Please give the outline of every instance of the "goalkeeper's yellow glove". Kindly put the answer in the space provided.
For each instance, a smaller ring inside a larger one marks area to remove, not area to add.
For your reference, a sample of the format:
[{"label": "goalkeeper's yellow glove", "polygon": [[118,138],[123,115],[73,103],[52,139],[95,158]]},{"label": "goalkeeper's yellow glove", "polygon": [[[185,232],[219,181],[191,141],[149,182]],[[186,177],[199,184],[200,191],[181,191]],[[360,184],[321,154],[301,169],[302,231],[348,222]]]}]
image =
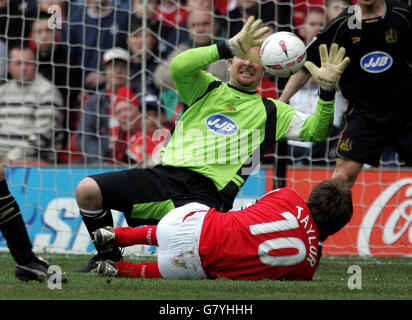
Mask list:
[{"label": "goalkeeper's yellow glove", "polygon": [[346,51],[344,47],[339,47],[335,42],[331,46],[328,54],[327,46],[325,44],[321,44],[319,47],[321,66],[320,68],[311,62],[307,60],[304,65],[308,70],[312,76],[322,89],[329,91],[333,91],[337,89],[341,75],[350,62],[350,58],[348,57],[344,58]]},{"label": "goalkeeper's yellow glove", "polygon": [[256,63],[260,64],[261,62],[260,57],[250,52],[250,48],[261,46],[264,40],[262,36],[269,31],[268,27],[260,27],[262,23],[262,19],[255,20],[255,16],[250,16],[246,22],[243,26],[240,32],[236,34],[233,38],[229,39],[229,46],[231,50],[233,55],[243,59],[250,60]]}]

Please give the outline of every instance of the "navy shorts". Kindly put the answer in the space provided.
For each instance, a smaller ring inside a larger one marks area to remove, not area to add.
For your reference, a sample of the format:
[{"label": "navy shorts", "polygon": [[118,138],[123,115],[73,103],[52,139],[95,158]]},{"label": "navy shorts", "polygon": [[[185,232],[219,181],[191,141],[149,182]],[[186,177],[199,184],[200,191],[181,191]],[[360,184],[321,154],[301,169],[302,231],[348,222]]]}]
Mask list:
[{"label": "navy shorts", "polygon": [[386,110],[384,117],[374,119],[370,114],[366,114],[362,111],[352,105],[350,105],[343,118],[343,127],[341,137],[336,150],[337,157],[356,161],[363,164],[369,164],[375,167],[379,166],[382,153],[385,147],[390,145],[398,153],[400,157],[408,166],[412,166],[412,120],[408,117],[401,117],[395,113],[391,113],[391,110]]},{"label": "navy shorts", "polygon": [[159,165],[153,168],[145,168],[147,169],[135,168],[89,176],[96,181],[101,191],[103,198],[103,207],[118,210],[125,214],[128,224],[132,226],[136,226],[144,224],[157,224],[158,221],[173,208],[181,206],[190,202],[197,202],[218,209],[221,205],[221,199],[218,191],[213,182],[209,179],[200,174],[188,169],[164,166]]}]

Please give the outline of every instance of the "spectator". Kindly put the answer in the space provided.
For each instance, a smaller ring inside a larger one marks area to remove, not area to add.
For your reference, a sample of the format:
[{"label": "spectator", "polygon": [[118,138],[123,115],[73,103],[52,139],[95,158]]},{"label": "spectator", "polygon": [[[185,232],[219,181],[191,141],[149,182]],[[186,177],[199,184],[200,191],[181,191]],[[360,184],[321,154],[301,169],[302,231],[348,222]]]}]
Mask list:
[{"label": "spectator", "polygon": [[[166,61],[159,63],[154,75],[154,80],[157,87],[163,91],[161,97],[166,107],[166,111],[169,119],[175,114],[179,101],[171,92],[175,93],[170,71],[169,67],[172,59],[180,53],[190,48],[206,46],[215,43],[220,35],[224,35],[224,31],[220,29],[218,23],[211,13],[193,11],[189,13],[187,20],[187,24],[189,32],[189,37],[188,41],[179,45],[176,49],[171,52]],[[209,65],[206,70],[225,82],[227,82],[229,77],[226,60],[219,60]],[[163,97],[167,97],[171,96],[168,101]]]},{"label": "spectator", "polygon": [[[143,40],[143,35],[142,20],[137,18],[132,18],[130,28],[130,32],[127,41],[128,46],[131,56],[131,63],[130,67],[131,73],[131,84],[133,91],[139,94],[142,92],[142,67],[143,53],[145,54],[146,69],[145,76],[145,85],[146,95],[158,95],[159,92],[153,81],[153,75],[158,64],[158,58],[157,45],[158,41],[156,33],[156,26],[151,26],[149,25],[145,32],[146,42],[144,45]],[[142,51],[145,46],[145,52]]]},{"label": "spectator", "polygon": [[35,16],[37,12],[36,8],[36,4],[34,0],[12,0],[14,1],[6,0],[0,0],[0,37],[3,41],[7,41],[10,47],[20,43],[22,39],[27,39],[30,33],[31,19],[27,19]]},{"label": "spectator", "polygon": [[[275,28],[277,25],[277,15],[282,13],[276,10],[285,10],[285,14],[289,13],[285,7],[293,5],[293,9],[290,9],[290,14],[292,19],[291,23],[298,27],[302,25],[308,12],[313,8],[323,8],[325,0],[294,0],[289,3],[276,3],[279,1],[268,1],[246,0],[228,0],[227,10],[230,18],[234,19],[230,27],[230,35],[232,36],[242,25],[241,19],[245,19],[251,15],[259,16],[265,22],[272,23]],[[222,4],[216,4],[220,11],[222,11]],[[279,27],[285,27],[285,25],[279,25]],[[221,3],[226,1],[217,1]]]},{"label": "spectator", "polygon": [[53,162],[55,158],[55,151],[61,147],[57,132],[61,129],[62,121],[61,109],[63,104],[63,100],[60,93],[51,82],[36,72],[35,52],[30,46],[15,46],[10,49],[8,69],[12,79],[0,87],[0,158],[2,163],[22,161]]},{"label": "spectator", "polygon": [[69,19],[68,23],[64,24],[62,37],[64,42],[68,43],[70,47],[70,53],[75,62],[83,68],[84,88],[95,90],[104,85],[105,81],[104,77],[101,73],[103,68],[101,56],[103,52],[111,48],[116,47],[127,48],[126,40],[128,29],[130,14],[124,10],[118,10],[113,8],[110,0],[86,0],[86,4],[81,10],[77,10]]},{"label": "spectator", "polygon": [[237,1],[236,5],[233,9],[228,12],[228,23],[229,37],[232,37],[240,31],[242,27],[245,20],[250,16],[255,16],[257,20],[259,18],[263,21],[263,25],[270,25],[273,29],[275,28],[274,21],[276,18],[276,9],[275,5],[273,1],[269,1],[265,2],[254,0],[245,0],[241,1]]},{"label": "spectator", "polygon": [[[157,47],[159,58],[165,58],[173,49],[175,45],[179,42],[178,38],[179,34],[178,30],[179,26],[175,25],[172,25],[159,21],[158,16],[160,5],[160,0],[148,0],[147,3],[146,15],[147,23],[148,27],[156,34],[158,39]],[[143,11],[144,0],[133,0],[131,9],[133,13],[131,18],[135,17],[139,19],[143,19]]]},{"label": "spectator", "polygon": [[[149,21],[157,21],[157,14],[159,9],[159,5],[160,1],[158,0],[147,0],[146,9],[146,19]],[[144,5],[144,0],[132,0],[132,12],[137,18],[142,19],[143,19]]]},{"label": "spectator", "polygon": [[49,11],[52,6],[56,6],[60,7],[62,15],[62,19],[65,20],[66,20],[67,8],[68,4],[67,1],[51,0],[37,0],[37,6],[39,11],[41,12],[41,11],[45,12],[50,13]]},{"label": "spectator", "polygon": [[[335,98],[335,110],[333,128],[330,136],[326,142],[305,142],[288,140],[288,148],[292,163],[296,165],[306,165],[310,163],[309,159],[313,161],[319,160],[318,164],[323,164],[325,160],[333,161],[336,157],[334,153],[337,141],[337,137],[341,124],[343,112],[345,111],[347,103],[339,89]],[[316,108],[319,86],[312,77],[309,82],[290,99],[290,105],[302,112],[309,114],[313,114]],[[313,8],[308,13],[303,24],[298,29],[299,35],[304,41],[307,46],[312,40],[323,28],[325,20],[325,15],[323,10],[318,8]]]},{"label": "spectator", "polygon": [[324,8],[324,1],[326,0],[293,0],[293,22],[296,27],[298,27],[304,24],[305,18],[309,11],[314,8],[318,8],[319,9]]},{"label": "spectator", "polygon": [[69,1],[51,0],[31,0],[37,2],[36,7],[36,15],[43,14],[41,13],[46,13],[50,14],[50,23],[54,23],[55,25],[54,29],[56,34],[56,38],[61,42],[62,34],[61,34],[63,23],[67,22],[67,18],[69,5]]},{"label": "spectator", "polygon": [[352,5],[352,2],[349,0],[327,0],[325,1],[326,11],[326,23],[328,23],[335,18],[346,8]]},{"label": "spectator", "polygon": [[[149,111],[154,109],[158,111],[156,113],[152,113],[151,120],[156,122],[156,128],[160,127],[169,129],[170,131],[173,127],[175,123],[172,124],[168,121],[167,116],[165,110],[160,103],[160,101],[158,97],[153,95],[147,95],[145,98],[145,102],[147,110]],[[147,123],[148,119],[146,119]]]},{"label": "spectator", "polygon": [[156,18],[159,23],[160,30],[160,34],[162,41],[159,42],[159,49],[161,59],[166,59],[169,54],[173,51],[178,44],[187,40],[187,33],[184,29],[188,13],[189,13],[186,7],[178,1],[170,0],[159,2],[158,9],[156,14]]},{"label": "spectator", "polygon": [[78,96],[81,85],[81,70],[75,66],[68,53],[67,48],[58,42],[56,30],[48,27],[48,22],[51,15],[41,10],[37,19],[32,22],[31,35],[32,45],[37,49],[38,72],[50,81],[54,83],[62,95],[67,114],[65,124],[67,128],[74,129],[73,122],[68,116],[70,111],[74,111],[78,104]]},{"label": "spectator", "polygon": [[216,12],[221,15],[226,15],[226,14],[228,11],[228,4],[232,1],[230,0],[215,0],[214,3],[214,7]]},{"label": "spectator", "polygon": [[[161,127],[159,122],[157,122],[159,108],[150,104],[146,104],[147,108],[146,112],[145,127],[146,134],[142,130],[142,115],[140,109],[140,102],[133,92],[130,87],[122,87],[117,94],[113,109],[115,116],[119,123],[119,134],[113,152],[114,159],[120,162],[142,165],[145,156],[149,166],[156,164],[152,155],[157,145],[152,139],[152,135],[156,129]],[[146,155],[143,155],[143,137],[146,137],[145,141]]]},{"label": "spectator", "polygon": [[207,12],[213,13],[215,19],[224,30],[227,30],[227,18],[226,13],[222,13],[217,6],[216,2],[220,2],[219,1],[207,0],[187,0],[186,3],[186,9],[189,11]]},{"label": "spectator", "polygon": [[323,9],[319,8],[314,8],[309,10],[309,11],[305,17],[304,23],[298,28],[298,34],[305,44],[308,45],[317,34],[321,31],[324,26],[325,22],[325,14]]},{"label": "spectator", "polygon": [[213,1],[211,0],[187,0],[186,3],[186,9],[189,11],[197,11],[195,10],[202,12],[213,12]]},{"label": "spectator", "polygon": [[180,5],[180,1],[172,0],[163,0],[159,6],[157,12],[156,17],[159,21],[167,26],[181,26],[185,23],[188,12],[184,6]]},{"label": "spectator", "polygon": [[214,17],[212,13],[206,11],[192,10],[187,19],[187,26],[189,34],[189,41],[187,44],[191,45],[191,47],[199,47],[214,44],[219,38],[223,39],[225,33],[220,30],[218,21]]},{"label": "spectator", "polygon": [[113,48],[104,53],[102,61],[104,68],[106,83],[106,87],[90,97],[83,109],[80,118],[77,133],[76,142],[83,155],[86,164],[96,164],[111,160],[111,156],[110,151],[118,133],[118,124],[113,115],[111,105],[115,98],[116,94],[119,89],[127,84],[130,57],[129,52],[121,48]]},{"label": "spectator", "polygon": [[19,44],[22,39],[26,39],[30,31],[31,20],[25,18],[34,16],[36,9],[32,2],[25,3],[21,0],[10,1],[6,0],[0,0],[0,84],[4,83],[7,78],[7,45],[11,47],[15,44]]}]

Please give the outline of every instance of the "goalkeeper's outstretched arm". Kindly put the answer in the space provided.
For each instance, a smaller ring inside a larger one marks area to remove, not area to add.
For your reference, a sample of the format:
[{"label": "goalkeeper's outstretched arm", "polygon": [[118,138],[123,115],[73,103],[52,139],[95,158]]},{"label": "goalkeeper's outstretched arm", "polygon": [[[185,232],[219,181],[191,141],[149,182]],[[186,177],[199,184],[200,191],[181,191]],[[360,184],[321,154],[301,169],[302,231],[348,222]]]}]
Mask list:
[{"label": "goalkeeper's outstretched arm", "polygon": [[[278,139],[285,138],[289,140],[312,141],[324,141],[329,134],[333,124],[334,104],[335,91],[337,90],[340,77],[350,61],[349,57],[345,57],[345,49],[334,43],[331,46],[329,52],[325,44],[319,45],[319,51],[321,59],[321,66],[319,67],[308,61],[305,64],[305,68],[310,72],[310,76],[305,75],[303,70],[290,82],[288,91],[284,95],[283,99],[287,100],[299,89],[299,85],[304,85],[311,75],[320,86],[318,103],[314,114],[310,115],[296,111],[290,122],[286,121],[289,124],[285,135],[277,134]],[[278,103],[278,109],[284,108],[285,103]]]},{"label": "goalkeeper's outstretched arm", "polygon": [[264,40],[263,36],[269,31],[269,27],[261,27],[262,19],[255,20],[254,16],[250,16],[240,32],[230,39],[217,45],[196,48],[187,50],[173,58],[170,65],[171,77],[182,101],[189,106],[199,97],[204,93],[211,82],[219,79],[204,71],[203,69],[212,63],[221,59],[230,59],[236,56],[242,59],[250,60],[256,63],[260,64],[260,57],[252,52],[251,48],[261,46]]},{"label": "goalkeeper's outstretched arm", "polygon": [[305,67],[301,69],[298,73],[290,77],[279,99],[279,100],[287,103],[292,96],[305,85],[310,78],[312,76],[319,85],[321,90],[333,93],[337,90],[340,77],[346,68],[350,61],[349,57],[345,57],[346,51],[344,47],[340,47],[334,42],[330,47],[329,53],[327,47],[324,43],[319,46],[319,53],[321,60],[321,66],[319,67],[309,61],[305,61]]}]

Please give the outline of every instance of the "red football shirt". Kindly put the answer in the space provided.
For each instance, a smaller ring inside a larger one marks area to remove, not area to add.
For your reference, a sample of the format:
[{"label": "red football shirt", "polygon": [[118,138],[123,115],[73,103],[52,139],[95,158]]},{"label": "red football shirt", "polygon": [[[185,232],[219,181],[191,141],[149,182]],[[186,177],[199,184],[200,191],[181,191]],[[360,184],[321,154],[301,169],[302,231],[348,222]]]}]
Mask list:
[{"label": "red football shirt", "polygon": [[225,277],[233,279],[246,279],[251,280],[264,279],[311,280],[317,266],[319,251],[318,231],[307,206],[302,198],[294,191],[288,188],[283,188],[273,191],[260,198],[254,205],[242,210],[223,213],[211,208],[204,219],[199,246],[199,254],[205,271],[209,278]]}]

